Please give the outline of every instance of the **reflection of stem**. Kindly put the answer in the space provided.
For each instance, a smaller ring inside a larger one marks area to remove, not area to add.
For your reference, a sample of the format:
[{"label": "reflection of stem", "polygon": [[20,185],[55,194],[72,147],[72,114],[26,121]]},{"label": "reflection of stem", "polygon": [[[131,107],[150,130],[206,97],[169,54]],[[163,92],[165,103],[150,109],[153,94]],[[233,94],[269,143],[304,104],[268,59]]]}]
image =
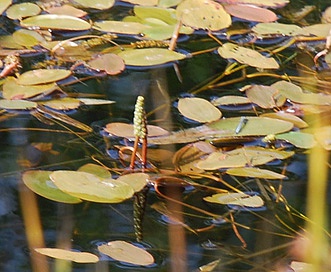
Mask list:
[{"label": "reflection of stem", "polygon": [[231,221],[231,224],[234,232],[237,237],[241,242],[242,243],[242,247],[245,248],[247,247],[247,244],[239,232],[236,225],[235,226],[234,221],[235,223],[234,218],[232,213],[229,213]]},{"label": "reflection of stem", "polygon": [[22,183],[20,183],[19,193],[23,218],[26,232],[26,237],[30,252],[31,252],[31,256],[32,272],[48,272],[49,268],[47,262],[46,256],[38,254],[34,249],[37,248],[41,248],[45,247],[41,222],[38,209],[37,200],[35,194]]}]

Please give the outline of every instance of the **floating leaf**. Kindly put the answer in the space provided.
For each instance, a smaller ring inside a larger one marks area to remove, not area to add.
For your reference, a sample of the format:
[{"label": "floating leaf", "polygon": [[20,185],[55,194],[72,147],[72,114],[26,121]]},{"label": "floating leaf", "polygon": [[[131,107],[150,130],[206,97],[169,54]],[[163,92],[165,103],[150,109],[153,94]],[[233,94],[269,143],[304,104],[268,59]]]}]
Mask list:
[{"label": "floating leaf", "polygon": [[258,68],[267,69],[277,69],[280,67],[279,66],[275,59],[270,57],[269,58],[264,56],[258,52],[252,49],[247,48],[230,43],[226,43],[219,47],[218,49],[218,53],[224,58],[230,59],[234,59],[240,63],[249,65],[250,66]]},{"label": "floating leaf", "polygon": [[85,98],[78,98],[82,104],[83,103],[85,105],[106,105],[115,103],[114,101],[101,99]]},{"label": "floating leaf", "polygon": [[95,175],[101,178],[107,179],[112,177],[110,172],[104,167],[96,164],[90,163],[89,163],[80,167],[77,171],[80,171],[90,173]]},{"label": "floating leaf", "polygon": [[312,134],[300,132],[298,131],[291,131],[291,132],[275,135],[276,139],[283,140],[290,143],[299,148],[303,148],[308,149],[314,147],[316,143]]},{"label": "floating leaf", "polygon": [[286,97],[278,93],[276,89],[269,86],[259,85],[253,85],[246,89],[246,94],[248,99],[262,108],[269,109],[276,107],[281,107],[286,101]]},{"label": "floating leaf", "polygon": [[1,0],[0,3],[0,14],[1,14],[12,4],[12,0]]},{"label": "floating leaf", "polygon": [[178,53],[167,49],[161,48],[144,48],[142,49],[135,49],[127,50],[123,51],[118,54],[124,61],[126,65],[139,66],[149,66],[158,65],[170,62],[181,60],[186,58],[185,54]]},{"label": "floating leaf", "polygon": [[41,102],[43,105],[51,108],[57,110],[65,111],[68,110],[76,109],[81,105],[81,101],[79,99],[75,98],[65,97],[66,98],[54,99]]},{"label": "floating leaf", "polygon": [[286,113],[281,111],[277,111],[279,112],[267,113],[260,115],[261,117],[265,117],[278,119],[290,122],[294,124],[297,128],[304,128],[308,127],[308,125],[305,121],[298,117],[292,114]]},{"label": "floating leaf", "polygon": [[218,193],[220,194],[215,194],[211,196],[207,197],[204,198],[205,201],[213,203],[228,205],[235,205],[248,207],[257,208],[255,207],[260,207],[264,205],[264,200],[263,202],[262,198],[257,195],[250,195],[243,193]]},{"label": "floating leaf", "polygon": [[115,3],[115,0],[97,0],[99,1],[91,0],[74,0],[74,2],[82,6],[82,7],[103,10],[111,8]]},{"label": "floating leaf", "polygon": [[255,33],[260,36],[273,35],[291,36],[306,35],[310,35],[305,30],[300,27],[296,25],[291,24],[271,23],[259,23],[253,27],[252,30]]},{"label": "floating leaf", "polygon": [[214,31],[220,30],[229,27],[231,24],[231,17],[224,9],[222,5],[216,2],[209,0],[183,0],[177,7],[177,18],[181,18],[182,23],[187,26],[197,29],[202,29]]},{"label": "floating leaf", "polygon": [[227,12],[231,15],[236,17],[250,21],[259,22],[272,22],[277,20],[278,19],[277,15],[273,12],[267,9],[251,5],[235,4],[231,4],[229,5],[225,5],[224,7]]},{"label": "floating leaf", "polygon": [[[12,35],[3,35],[5,36],[0,36],[0,40],[1,48],[14,49],[23,49],[24,47],[24,46],[17,44]],[[2,55],[5,55],[9,53],[6,53]]]},{"label": "floating leaf", "polygon": [[52,173],[50,176],[51,179],[59,189],[71,195],[88,201],[104,203],[118,203],[123,201],[131,197],[134,192],[132,187],[122,182],[117,181],[112,179],[104,179],[90,173],[78,171],[63,171],[59,170]]},{"label": "floating leaf", "polygon": [[311,34],[319,37],[324,37],[324,38],[328,37],[331,30],[331,23],[327,23],[329,24],[316,24],[308,26],[303,28],[307,33],[307,35]]},{"label": "floating leaf", "polygon": [[99,261],[99,257],[91,253],[85,252],[79,252],[56,248],[35,248],[34,250],[39,253],[46,256],[58,259],[72,261],[78,263],[95,263]]},{"label": "floating leaf", "polygon": [[223,96],[218,98],[211,101],[213,105],[217,106],[222,105],[235,105],[246,104],[250,104],[251,102],[247,97],[231,95],[226,95],[228,96]]},{"label": "floating leaf", "polygon": [[178,20],[176,16],[176,12],[173,8],[169,9],[158,7],[134,6],[134,13],[138,18],[142,19],[146,19],[145,23],[148,19],[154,18],[152,19],[157,19],[164,24],[171,25],[177,24]]},{"label": "floating leaf", "polygon": [[112,241],[98,247],[98,249],[101,253],[105,254],[118,261],[124,262],[136,265],[146,266],[150,265],[154,263],[154,259],[152,255],[145,250],[139,247],[133,245],[127,242],[118,240],[116,241]]},{"label": "floating leaf", "polygon": [[[252,5],[262,7],[266,7],[277,8],[282,7],[289,3],[291,1],[289,0],[232,0],[231,3],[242,4]],[[229,3],[227,2],[229,1],[225,0],[225,3]],[[223,2],[223,0],[218,0],[221,2]]]},{"label": "floating leaf", "polygon": [[26,47],[32,47],[41,43],[45,41],[44,37],[35,31],[23,29],[19,29],[13,33],[13,38],[16,43],[20,45],[22,45]]},{"label": "floating leaf", "polygon": [[222,115],[221,111],[219,110],[212,104],[208,101],[204,99],[200,98],[190,97],[192,98],[183,98],[179,99],[178,104],[178,109],[182,115],[192,120],[204,123],[205,122],[211,122],[220,119]]},{"label": "floating leaf", "polygon": [[255,178],[272,179],[282,179],[286,178],[286,176],[272,171],[258,168],[252,167],[241,167],[243,168],[238,168],[228,169],[226,172],[227,174],[236,176],[249,177]]},{"label": "floating leaf", "polygon": [[177,6],[181,1],[182,0],[159,0],[157,5],[160,7],[166,8],[173,7]]},{"label": "floating leaf", "polygon": [[214,270],[220,262],[221,260],[219,259],[214,261],[213,261],[204,265],[199,267],[199,271],[204,272],[210,272],[214,271]]},{"label": "floating leaf", "polygon": [[143,173],[130,173],[132,174],[128,174],[120,176],[117,180],[123,182],[127,184],[133,188],[135,192],[139,192],[140,191],[147,185],[149,178],[149,177],[147,174]]},{"label": "floating leaf", "polygon": [[150,6],[156,6],[158,4],[158,0],[122,0],[123,2],[127,2],[132,4],[135,5]]},{"label": "floating leaf", "polygon": [[143,24],[136,22],[130,22],[112,21],[107,20],[103,21],[95,22],[93,26],[96,29],[100,31],[106,32],[117,33],[122,34],[137,35],[141,34],[144,30],[150,28],[150,26],[147,26]]},{"label": "floating leaf", "polygon": [[274,88],[281,94],[290,100],[297,103],[307,104],[320,105],[330,105],[331,103],[331,95],[330,95],[319,93],[304,92],[300,87],[292,83],[285,81],[279,81],[271,85]]},{"label": "floating leaf", "polygon": [[247,147],[240,148],[227,152],[222,152],[220,151],[212,153],[206,158],[199,161],[196,165],[198,168],[206,170],[216,170],[222,168],[243,167],[248,166],[252,166],[263,165],[276,159],[285,159],[293,155],[295,152],[285,151],[280,151],[272,149],[267,149],[260,147],[247,146]]},{"label": "floating leaf", "polygon": [[9,7],[6,12],[6,16],[11,19],[16,20],[31,16],[38,15],[41,11],[40,7],[37,5],[33,3],[21,3],[19,4],[15,4]]},{"label": "floating leaf", "polygon": [[51,14],[66,15],[68,15],[76,17],[83,17],[87,15],[87,12],[84,11],[80,9],[78,9],[70,5],[64,4],[66,5],[51,7],[46,9],[47,12]]},{"label": "floating leaf", "polygon": [[5,99],[24,99],[31,98],[44,93],[48,94],[58,89],[57,85],[54,83],[45,84],[39,85],[21,85],[17,83],[17,79],[13,77],[9,76],[5,79],[3,86],[3,90],[2,94]]},{"label": "floating leaf", "polygon": [[116,75],[120,73],[125,69],[125,65],[123,60],[119,56],[115,54],[109,53],[110,54],[106,54],[100,55],[93,59],[88,62],[88,65],[92,68],[96,70],[99,70],[104,71],[109,75]]},{"label": "floating leaf", "polygon": [[78,198],[77,198],[65,193],[56,187],[56,186],[50,179],[50,175],[53,171],[32,170],[24,173],[22,177],[23,181],[28,188],[37,194],[48,199],[59,202],[64,203],[69,203],[73,204],[83,202]]},{"label": "floating leaf", "polygon": [[22,74],[18,77],[17,83],[23,85],[33,85],[44,84],[61,80],[71,75],[71,71],[62,69],[38,69],[36,70],[31,70],[26,72]]},{"label": "floating leaf", "polygon": [[[132,124],[128,124],[124,123],[114,122],[115,123],[110,123],[106,125],[105,131],[112,135],[120,137],[129,138],[134,138],[134,128]],[[147,125],[147,128],[149,137],[155,137],[169,134],[169,132],[164,129],[160,127],[151,125]]]},{"label": "floating leaf", "polygon": [[78,31],[87,30],[91,28],[91,25],[87,22],[81,19],[77,18],[73,16],[65,15],[48,14],[44,14],[42,15],[32,16],[21,21],[21,26],[24,27],[28,28],[33,27],[38,27],[44,29],[70,30],[74,31]]},{"label": "floating leaf", "polygon": [[37,107],[37,103],[31,101],[21,100],[11,100],[1,99],[0,102],[0,108],[11,110],[27,110],[32,109]]}]

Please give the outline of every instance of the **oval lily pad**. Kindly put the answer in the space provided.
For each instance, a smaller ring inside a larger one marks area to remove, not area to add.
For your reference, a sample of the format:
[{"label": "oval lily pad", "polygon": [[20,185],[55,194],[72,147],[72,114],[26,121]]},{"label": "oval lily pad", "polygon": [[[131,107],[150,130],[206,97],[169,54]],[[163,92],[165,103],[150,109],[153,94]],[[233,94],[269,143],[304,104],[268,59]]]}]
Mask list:
[{"label": "oval lily pad", "polygon": [[218,98],[211,101],[213,105],[217,106],[222,105],[235,105],[246,104],[250,104],[251,102],[247,97],[232,95],[226,95],[228,96],[223,96]]},{"label": "oval lily pad", "polygon": [[22,74],[18,77],[17,83],[23,85],[33,85],[44,84],[61,80],[71,75],[71,71],[62,69],[38,69],[36,70],[31,70],[26,72]]},{"label": "oval lily pad", "polygon": [[116,240],[118,241],[112,241],[98,247],[98,249],[101,253],[105,254],[118,261],[124,262],[136,265],[146,266],[150,265],[154,263],[154,257],[150,253],[145,250],[141,248],[124,241]]},{"label": "oval lily pad", "polygon": [[33,3],[22,3],[18,4],[15,4],[9,7],[6,12],[6,16],[11,19],[16,20],[21,19],[27,17],[38,15],[41,11],[40,7],[37,5]]},{"label": "oval lily pad", "polygon": [[204,200],[208,202],[227,205],[235,205],[249,207],[255,208],[260,207],[264,205],[264,200],[263,202],[262,198],[257,195],[249,195],[245,193],[218,193],[220,194],[215,194],[211,196],[205,197]]},{"label": "oval lily pad", "polygon": [[31,47],[39,44],[45,41],[44,37],[35,31],[23,29],[19,29],[13,33],[13,38],[14,40],[17,44],[22,45],[26,47]]},{"label": "oval lily pad", "polygon": [[230,26],[232,22],[231,17],[224,9],[222,5],[214,1],[208,0],[183,0],[177,7],[177,18],[181,18],[182,23],[187,26],[197,29],[203,29],[213,31],[221,30]]},{"label": "oval lily pad", "polygon": [[281,107],[286,101],[286,97],[278,92],[279,91],[270,86],[258,85],[253,85],[246,89],[245,93],[246,93],[247,97],[251,102],[256,104],[260,107],[265,109],[269,109],[277,107]]},{"label": "oval lily pad", "polygon": [[56,84],[54,83],[45,84],[39,85],[21,85],[17,83],[17,79],[13,77],[10,76],[5,79],[3,86],[3,90],[2,94],[5,99],[25,99],[34,97],[41,94],[46,93],[48,94],[54,91],[58,88]]},{"label": "oval lily pad", "polygon": [[309,149],[315,146],[316,142],[313,135],[309,133],[305,133],[297,131],[290,131],[292,132],[281,134],[279,134],[275,136],[276,139],[283,140],[290,143],[299,148]]},{"label": "oval lily pad", "polygon": [[79,252],[56,248],[35,248],[34,250],[39,253],[46,256],[58,259],[72,261],[78,263],[95,263],[99,261],[99,257],[91,253],[85,252]]},{"label": "oval lily pad", "polygon": [[290,122],[294,124],[297,128],[304,128],[308,127],[308,124],[303,120],[297,116],[287,113],[280,111],[279,112],[267,113],[260,115],[261,117],[265,117],[278,119]]},{"label": "oval lily pad", "polygon": [[68,203],[73,204],[83,202],[78,198],[65,193],[56,187],[56,186],[50,179],[50,175],[53,171],[32,170],[24,173],[22,177],[23,181],[28,188],[37,194],[48,199],[59,202],[64,203]]},{"label": "oval lily pad", "polygon": [[195,121],[202,122],[210,122],[215,121],[221,118],[222,114],[220,110],[216,108],[213,104],[206,100],[201,98],[189,97],[191,98],[183,98],[179,99],[178,104],[178,109],[182,115],[186,117]]},{"label": "oval lily pad", "polygon": [[90,173],[78,171],[64,171],[60,170],[52,173],[50,176],[51,179],[59,189],[70,195],[89,201],[103,203],[118,203],[123,201],[133,196],[134,192],[132,187],[122,182],[117,181],[112,179],[104,179]]},{"label": "oval lily pad", "polygon": [[223,6],[227,12],[231,15],[236,17],[250,21],[257,22],[272,22],[277,20],[278,18],[276,14],[270,10],[263,8],[251,5],[237,4],[232,4],[228,5]]},{"label": "oval lily pad", "polygon": [[80,31],[87,30],[91,28],[91,25],[87,22],[79,18],[77,18],[73,16],[66,15],[48,14],[44,14],[42,15],[38,15],[30,17],[27,18],[21,21],[21,26],[24,27],[30,28],[31,27],[37,27],[43,29],[69,30],[74,31]]},{"label": "oval lily pad", "polygon": [[279,65],[274,58],[270,57],[266,57],[261,54],[255,50],[236,45],[236,44],[229,43],[225,43],[225,44],[218,48],[218,53],[224,58],[230,59],[234,59],[240,63],[249,65],[250,66],[258,68],[267,69],[278,69]]},{"label": "oval lily pad", "polygon": [[52,7],[46,9],[47,12],[51,14],[66,15],[77,17],[79,18],[87,15],[87,12],[84,11],[80,9],[78,9],[70,5],[64,4],[65,5]]},{"label": "oval lily pad", "polygon": [[227,174],[236,176],[249,177],[255,178],[272,179],[282,179],[286,178],[286,176],[269,170],[257,168],[255,167],[241,167],[243,168],[238,168],[228,169],[226,172]]},{"label": "oval lily pad", "polygon": [[0,14],[1,14],[12,4],[12,0],[1,0],[0,3]]},{"label": "oval lily pad", "polygon": [[253,27],[252,30],[255,33],[260,36],[273,35],[293,36],[302,35],[309,35],[307,31],[296,25],[292,24],[272,23],[259,23]]},{"label": "oval lily pad", "polygon": [[166,49],[162,48],[144,48],[142,49],[131,49],[123,51],[118,54],[124,61],[126,65],[139,66],[150,66],[164,64],[170,62],[181,60],[187,57],[183,54]]},{"label": "oval lily pad", "polygon": [[130,22],[124,21],[126,22],[118,21],[114,21],[107,20],[103,21],[95,22],[93,26],[96,29],[100,31],[107,32],[122,34],[135,35],[141,34],[145,29],[149,28],[149,26],[147,26],[138,22]]},{"label": "oval lily pad", "polygon": [[291,1],[289,0],[237,0],[234,2],[242,4],[253,5],[263,7],[279,8],[284,6],[286,5]]},{"label": "oval lily pad", "polygon": [[65,97],[66,98],[54,99],[41,102],[43,105],[49,107],[53,109],[60,110],[65,110],[63,111],[69,110],[76,109],[81,105],[81,101],[78,99],[77,98]]},{"label": "oval lily pad", "polygon": [[91,0],[74,0],[75,3],[80,5],[81,6],[86,8],[90,8],[102,10],[108,9],[112,7],[115,3],[115,0],[97,0],[99,1]]},{"label": "oval lily pad", "polygon": [[90,173],[95,175],[101,178],[105,178],[105,179],[113,177],[111,175],[111,174],[106,168],[96,164],[90,163],[89,163],[80,167],[77,171],[80,171]]},{"label": "oval lily pad", "polygon": [[31,101],[21,100],[11,100],[1,99],[0,102],[0,108],[11,110],[29,110],[37,107],[37,103]]},{"label": "oval lily pad", "polygon": [[133,188],[135,192],[139,192],[140,191],[147,185],[149,178],[149,177],[147,174],[143,173],[130,173],[132,174],[128,174],[120,176],[117,180],[123,182],[127,184]]}]

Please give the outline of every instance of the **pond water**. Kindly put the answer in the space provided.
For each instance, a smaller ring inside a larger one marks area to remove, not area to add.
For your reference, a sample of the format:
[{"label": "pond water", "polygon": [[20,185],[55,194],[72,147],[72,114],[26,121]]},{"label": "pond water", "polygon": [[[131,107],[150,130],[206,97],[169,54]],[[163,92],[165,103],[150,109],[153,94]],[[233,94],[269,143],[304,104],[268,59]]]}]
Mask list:
[{"label": "pond water", "polygon": [[[132,123],[137,97],[144,96],[148,124],[160,126],[170,131],[180,131],[202,125],[181,115],[178,110],[178,98],[197,96],[209,100],[228,95],[244,96],[239,89],[249,84],[270,85],[277,81],[276,77],[269,75],[236,80],[242,76],[243,69],[231,73],[211,84],[214,78],[222,74],[228,67],[229,60],[220,57],[215,49],[205,53],[197,54],[175,63],[150,67],[129,67],[116,76],[94,73],[90,76],[85,68],[75,70],[75,78],[71,77],[59,83],[61,90],[72,97],[89,97],[111,100],[116,103],[104,105],[84,105],[76,109],[55,112],[41,116],[26,110],[2,110],[0,120],[0,271],[9,272],[43,272],[54,271],[58,272],[158,271],[294,271],[289,267],[292,257],[288,252],[289,245],[305,225],[306,199],[309,148],[298,148],[287,142],[277,143],[275,147],[294,152],[293,156],[284,160],[277,159],[265,164],[264,169],[286,174],[285,180],[230,176],[223,171],[206,171],[204,175],[199,172],[188,175],[174,174],[175,167],[171,161],[176,151],[187,145],[176,141],[165,145],[150,144],[147,149],[156,151],[162,149],[166,153],[156,153],[147,166],[152,180],[166,176],[165,181],[157,186],[151,182],[147,189],[124,201],[112,204],[86,201],[76,204],[60,203],[36,194],[26,187],[21,178],[29,170],[76,170],[83,165],[93,163],[111,169],[112,177],[116,178],[125,170],[129,171],[129,155],[119,154],[119,147],[133,146],[133,141],[120,137],[111,136],[103,130],[107,124],[115,122]],[[314,55],[325,48],[325,38],[319,41],[295,43],[277,55],[281,65],[279,75],[302,77],[302,85],[310,85],[303,77],[317,71],[313,61]],[[125,241],[148,251],[154,258],[154,263],[145,266],[119,261],[100,252],[97,247],[116,240]],[[258,194],[264,201],[263,206],[251,207],[207,202],[203,199],[219,190],[230,190],[233,188],[246,192],[246,197]],[[212,38],[201,31],[179,38],[177,47],[186,54],[219,47],[217,40],[226,41],[225,33],[219,32]],[[292,19],[286,17],[286,10],[297,11],[307,5],[317,5],[314,10],[295,24],[308,25],[320,22],[321,13],[328,5],[327,1],[297,1],[280,10],[275,9],[282,22],[290,24]],[[68,249],[78,252],[88,252],[97,255],[100,260],[96,263],[78,263],[49,257],[36,253],[33,249],[43,247]],[[242,106],[229,105],[219,106],[223,118],[258,115],[264,112],[278,111],[281,107],[264,109],[251,102]],[[226,151],[243,146],[267,146],[260,136],[241,139],[233,137],[224,142],[213,139],[212,144]],[[126,13],[132,14],[132,5],[118,5],[107,11],[86,10],[90,12],[89,17],[92,21],[123,18]],[[234,19],[234,35],[232,40],[242,44],[251,38],[242,29],[252,27],[255,23]],[[32,66],[48,57],[46,53],[36,52],[22,55],[20,73],[30,70]],[[1,15],[2,36],[10,35],[20,27],[17,21],[9,19]],[[91,127],[93,132],[82,131],[73,123],[56,119],[56,113],[64,113],[71,118]],[[278,48],[285,40],[278,38],[257,41],[255,46]],[[54,33],[57,40],[79,35],[59,31]],[[120,44],[127,44],[136,39],[123,34],[116,42]],[[324,62],[320,69],[327,83],[329,70]],[[330,109],[323,109],[323,123],[330,121]],[[318,114],[309,112],[308,124],[314,124]],[[253,74],[260,69],[247,67],[246,74]],[[283,107],[301,111],[301,107],[296,108],[290,103]],[[173,177],[181,180],[172,185]]]}]

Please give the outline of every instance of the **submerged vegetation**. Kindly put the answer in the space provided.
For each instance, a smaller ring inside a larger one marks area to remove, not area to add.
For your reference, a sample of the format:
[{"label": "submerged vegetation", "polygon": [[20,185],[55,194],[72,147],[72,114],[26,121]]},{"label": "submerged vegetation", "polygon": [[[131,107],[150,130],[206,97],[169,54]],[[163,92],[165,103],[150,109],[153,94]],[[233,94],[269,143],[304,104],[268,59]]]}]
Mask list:
[{"label": "submerged vegetation", "polygon": [[[20,150],[8,169],[2,169],[1,178],[20,172],[19,195],[22,208],[19,213],[24,221],[30,260],[29,268],[16,267],[15,271],[53,271],[46,256],[54,260],[54,271],[110,271],[165,271],[330,271],[328,218],[326,201],[331,137],[330,111],[331,97],[330,69],[331,61],[331,8],[319,1],[309,6],[302,1],[274,0],[217,0],[133,0],[126,1],[94,0],[13,2],[4,0],[0,3],[2,29],[0,39],[1,133],[9,137],[16,136],[29,146],[25,153]],[[45,238],[39,213],[57,205],[71,212],[65,238]],[[103,209],[114,211],[108,219],[102,213]],[[115,223],[114,232],[108,229],[108,220]],[[72,223],[84,217],[84,223]],[[118,218],[125,218],[129,227]],[[130,207],[129,216],[124,207]],[[304,198],[307,186],[308,197]]]}]

